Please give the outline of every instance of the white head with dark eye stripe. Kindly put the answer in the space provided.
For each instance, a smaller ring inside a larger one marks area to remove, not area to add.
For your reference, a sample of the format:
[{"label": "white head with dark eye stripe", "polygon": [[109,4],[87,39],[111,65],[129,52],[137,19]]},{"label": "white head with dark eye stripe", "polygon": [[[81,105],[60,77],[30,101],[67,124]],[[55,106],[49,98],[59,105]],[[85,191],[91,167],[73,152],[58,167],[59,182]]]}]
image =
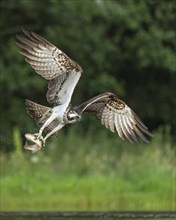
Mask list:
[{"label": "white head with dark eye stripe", "polygon": [[69,123],[75,123],[80,121],[81,119],[81,115],[79,115],[76,111],[72,110],[70,110],[67,115],[68,124]]}]

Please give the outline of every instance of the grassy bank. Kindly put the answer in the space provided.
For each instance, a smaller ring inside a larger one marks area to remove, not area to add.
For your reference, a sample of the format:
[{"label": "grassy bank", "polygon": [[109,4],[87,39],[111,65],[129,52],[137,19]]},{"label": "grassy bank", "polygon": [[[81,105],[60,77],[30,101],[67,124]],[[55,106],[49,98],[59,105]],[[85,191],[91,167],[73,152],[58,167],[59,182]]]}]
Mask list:
[{"label": "grassy bank", "polygon": [[46,149],[31,157],[30,153],[22,150],[21,141],[19,137],[18,131],[15,131],[14,138],[15,151],[9,155],[5,154],[1,154],[1,211],[20,211],[24,210],[31,211],[48,211],[52,210],[59,211],[69,211],[108,210],[175,210],[175,153],[168,135],[163,136],[162,132],[157,133],[149,145],[142,144],[132,145],[125,142],[121,142],[118,138],[105,133],[98,134],[95,140],[92,135],[88,134],[83,137],[78,136],[76,129],[71,129],[69,133],[61,135],[57,138],[53,138],[52,142],[48,143]]}]

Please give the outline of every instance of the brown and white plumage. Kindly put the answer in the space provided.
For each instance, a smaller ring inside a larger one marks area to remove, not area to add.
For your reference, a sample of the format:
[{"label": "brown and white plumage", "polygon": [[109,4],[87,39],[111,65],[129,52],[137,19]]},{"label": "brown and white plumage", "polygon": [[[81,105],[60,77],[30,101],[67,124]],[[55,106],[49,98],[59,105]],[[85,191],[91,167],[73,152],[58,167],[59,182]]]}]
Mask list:
[{"label": "brown and white plumage", "polygon": [[132,109],[128,107],[126,103],[119,99],[115,94],[108,92],[103,94],[102,94],[95,97],[91,99],[77,107],[74,108],[81,114],[84,112],[92,113],[96,115],[101,121],[102,125],[109,129],[113,132],[117,132],[120,138],[124,140],[127,139],[131,142],[136,141],[138,141],[138,139],[142,139],[144,142],[148,142],[147,137],[146,139],[145,135],[152,136],[152,135],[148,130],[148,129],[139,118],[132,110]]},{"label": "brown and white plumage", "polygon": [[21,48],[20,52],[25,58],[25,59],[32,67],[37,73],[47,80],[49,80],[48,88],[47,99],[50,104],[58,105],[59,104],[68,103],[71,101],[71,97],[75,87],[82,73],[81,67],[75,62],[69,58],[66,54],[49,42],[40,36],[23,28],[22,30],[25,36],[25,37],[20,36],[16,35],[18,40],[17,45]]},{"label": "brown and white plumage", "polygon": [[[24,56],[26,61],[30,64],[35,71],[44,78],[49,81],[47,95],[46,94],[47,100],[53,107],[51,108],[44,106],[38,104],[28,100],[26,100],[26,104],[27,110],[31,117],[33,117],[41,127],[38,134],[31,136],[31,134],[26,135],[27,139],[29,138],[33,140],[35,139],[34,143],[41,143],[40,148],[45,142],[48,137],[54,134],[67,124],[79,122],[84,112],[95,114],[104,126],[114,132],[118,133],[119,137],[124,140],[127,139],[131,142],[141,140],[148,143],[147,136],[152,136],[152,135],[147,128],[139,118],[126,103],[119,99],[115,94],[108,92],[99,95],[78,106],[74,107],[71,106],[71,97],[83,71],[77,63],[69,58],[66,54],[49,42],[35,33],[22,29],[24,37],[16,35],[18,40],[17,45],[21,48],[20,53]],[[44,130],[47,134],[44,139],[41,135]],[[35,148],[34,151],[38,151]]]}]

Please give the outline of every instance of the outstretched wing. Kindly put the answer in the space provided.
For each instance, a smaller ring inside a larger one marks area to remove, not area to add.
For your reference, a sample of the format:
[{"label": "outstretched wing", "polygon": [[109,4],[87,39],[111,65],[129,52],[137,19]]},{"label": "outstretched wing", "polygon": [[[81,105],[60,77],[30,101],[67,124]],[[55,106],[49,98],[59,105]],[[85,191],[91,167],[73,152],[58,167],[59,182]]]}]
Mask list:
[{"label": "outstretched wing", "polygon": [[22,29],[23,33],[24,33],[24,37],[16,35],[18,40],[17,45],[21,48],[20,53],[25,56],[25,60],[34,68],[36,72],[47,80],[49,80],[47,98],[48,102],[52,104],[57,105],[65,103],[69,103],[75,87],[81,75],[82,71],[81,67],[77,63],[72,60],[64,53],[52,44],[46,40],[35,33]]},{"label": "outstretched wing", "polygon": [[125,140],[126,139],[127,139],[131,142],[135,141],[138,142],[138,139],[142,139],[144,142],[148,142],[148,141],[145,135],[152,136],[152,135],[148,130],[148,129],[134,112],[127,106],[125,102],[121,101],[115,94],[111,93],[104,93],[89,100],[76,108],[79,113],[87,112],[95,114],[101,121],[102,124],[113,132],[117,132],[121,139]]}]

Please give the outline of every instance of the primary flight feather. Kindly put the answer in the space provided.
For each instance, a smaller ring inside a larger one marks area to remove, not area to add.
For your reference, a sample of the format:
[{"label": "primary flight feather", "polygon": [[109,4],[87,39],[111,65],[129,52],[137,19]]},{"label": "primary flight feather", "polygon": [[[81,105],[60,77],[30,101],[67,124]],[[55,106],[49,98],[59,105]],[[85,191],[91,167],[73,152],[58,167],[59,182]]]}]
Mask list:
[{"label": "primary flight feather", "polygon": [[[152,136],[148,129],[139,118],[126,103],[121,100],[114,94],[110,92],[107,92],[94,97],[78,106],[71,106],[71,97],[83,71],[81,67],[76,62],[69,58],[66,54],[49,42],[35,33],[22,28],[24,36],[17,36],[18,41],[17,44],[20,48],[20,52],[35,71],[44,78],[49,81],[48,85],[48,89],[46,97],[48,102],[52,105],[52,107],[48,107],[40,105],[29,100],[26,100],[26,108],[29,115],[35,119],[40,128],[39,133],[33,135],[31,134],[26,134],[26,138],[35,143],[33,146],[26,145],[27,149],[32,150],[34,153],[44,146],[47,138],[56,133],[67,124],[75,123],[80,121],[84,112],[91,113],[97,116],[98,118],[104,126],[114,132],[118,133],[119,137],[123,140],[127,139],[131,142],[137,141],[140,139],[147,143],[148,141],[147,136]],[[42,136],[43,132],[47,133],[45,137]]]}]

